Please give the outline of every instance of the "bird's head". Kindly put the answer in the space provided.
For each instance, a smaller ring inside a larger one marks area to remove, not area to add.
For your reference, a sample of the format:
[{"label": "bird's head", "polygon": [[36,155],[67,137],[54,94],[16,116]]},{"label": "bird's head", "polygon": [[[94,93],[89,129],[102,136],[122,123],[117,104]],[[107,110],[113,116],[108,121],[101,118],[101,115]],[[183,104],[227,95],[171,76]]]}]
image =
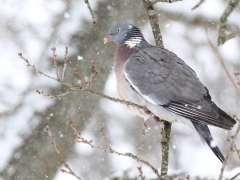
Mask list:
[{"label": "bird's head", "polygon": [[113,41],[117,43],[119,45],[125,44],[131,48],[138,46],[144,39],[144,38],[140,30],[135,26],[129,23],[125,22],[121,22],[112,26],[109,31],[109,35],[108,37],[104,39],[104,44],[109,43],[107,42]]}]

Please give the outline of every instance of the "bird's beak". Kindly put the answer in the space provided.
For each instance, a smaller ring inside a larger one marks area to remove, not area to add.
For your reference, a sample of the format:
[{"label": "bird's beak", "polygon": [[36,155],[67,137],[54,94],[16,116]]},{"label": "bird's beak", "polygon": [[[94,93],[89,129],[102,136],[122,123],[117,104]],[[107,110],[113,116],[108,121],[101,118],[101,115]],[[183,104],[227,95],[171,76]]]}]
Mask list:
[{"label": "bird's beak", "polygon": [[114,36],[110,35],[106,38],[104,38],[104,44],[109,43],[107,42],[113,41],[113,37]]}]

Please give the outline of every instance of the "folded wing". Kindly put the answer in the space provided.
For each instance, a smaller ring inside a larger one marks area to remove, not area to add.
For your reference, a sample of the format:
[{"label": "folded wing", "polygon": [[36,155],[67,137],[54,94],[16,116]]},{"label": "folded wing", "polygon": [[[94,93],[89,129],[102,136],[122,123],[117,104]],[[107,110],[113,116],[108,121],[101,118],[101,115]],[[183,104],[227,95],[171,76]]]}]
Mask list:
[{"label": "folded wing", "polygon": [[195,73],[186,63],[171,52],[157,47],[148,47],[140,50],[131,56],[126,65],[124,70],[124,74],[126,78],[135,90],[144,98],[151,103],[162,106],[172,112],[196,122],[208,125],[212,125],[226,129],[231,129],[236,122],[232,118],[213,103],[206,87],[200,82]]}]

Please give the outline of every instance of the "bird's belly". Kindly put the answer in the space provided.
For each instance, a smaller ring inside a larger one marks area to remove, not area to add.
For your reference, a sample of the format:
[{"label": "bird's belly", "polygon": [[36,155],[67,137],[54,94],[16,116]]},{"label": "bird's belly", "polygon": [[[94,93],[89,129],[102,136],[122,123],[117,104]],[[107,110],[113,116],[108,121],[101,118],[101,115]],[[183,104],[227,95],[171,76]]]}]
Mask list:
[{"label": "bird's belly", "polygon": [[[117,79],[117,89],[119,98],[125,100],[125,101],[129,101],[139,105],[142,106],[146,107],[146,100],[141,97],[130,85],[124,77]],[[133,114],[141,117],[145,119],[147,119],[151,116],[149,114],[145,113],[145,111],[136,107],[129,105],[125,105],[129,111]]]}]

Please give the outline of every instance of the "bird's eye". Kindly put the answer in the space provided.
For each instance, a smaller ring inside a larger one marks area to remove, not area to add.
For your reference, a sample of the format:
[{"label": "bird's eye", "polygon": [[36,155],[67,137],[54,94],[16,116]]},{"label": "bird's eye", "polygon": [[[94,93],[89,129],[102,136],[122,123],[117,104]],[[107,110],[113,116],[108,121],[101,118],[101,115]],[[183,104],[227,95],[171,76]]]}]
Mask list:
[{"label": "bird's eye", "polygon": [[120,29],[117,29],[117,32],[120,32]]}]

